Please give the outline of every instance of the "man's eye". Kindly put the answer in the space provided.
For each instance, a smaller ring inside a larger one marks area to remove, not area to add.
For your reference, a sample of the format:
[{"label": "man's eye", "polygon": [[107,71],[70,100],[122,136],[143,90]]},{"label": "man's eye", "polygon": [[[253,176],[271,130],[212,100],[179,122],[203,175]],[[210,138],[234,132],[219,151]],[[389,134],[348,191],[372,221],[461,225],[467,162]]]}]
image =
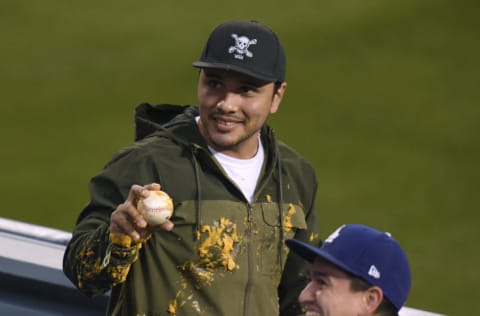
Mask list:
[{"label": "man's eye", "polygon": [[219,80],[211,79],[207,81],[207,83],[209,87],[213,88],[217,88],[221,86],[221,82]]},{"label": "man's eye", "polygon": [[242,86],[240,89],[241,93],[245,94],[248,93],[252,93],[256,92],[256,88],[255,88],[251,86]]},{"label": "man's eye", "polygon": [[314,280],[317,285],[322,286],[323,286],[327,284],[325,280],[322,278],[315,278]]}]

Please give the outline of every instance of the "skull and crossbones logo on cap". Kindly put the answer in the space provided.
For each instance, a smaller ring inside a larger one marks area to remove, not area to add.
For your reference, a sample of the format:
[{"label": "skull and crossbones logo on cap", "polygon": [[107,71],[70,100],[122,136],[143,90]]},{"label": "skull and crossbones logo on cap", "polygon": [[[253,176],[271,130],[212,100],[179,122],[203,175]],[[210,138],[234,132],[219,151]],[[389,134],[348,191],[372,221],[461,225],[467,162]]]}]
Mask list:
[{"label": "skull and crossbones logo on cap", "polygon": [[239,36],[236,34],[231,34],[231,35],[235,40],[235,44],[234,46],[230,46],[228,50],[229,53],[234,53],[235,58],[243,60],[245,55],[246,56],[250,58],[253,57],[253,53],[248,50],[249,46],[251,45],[255,45],[258,41],[255,39],[250,40],[248,37],[244,36]]}]

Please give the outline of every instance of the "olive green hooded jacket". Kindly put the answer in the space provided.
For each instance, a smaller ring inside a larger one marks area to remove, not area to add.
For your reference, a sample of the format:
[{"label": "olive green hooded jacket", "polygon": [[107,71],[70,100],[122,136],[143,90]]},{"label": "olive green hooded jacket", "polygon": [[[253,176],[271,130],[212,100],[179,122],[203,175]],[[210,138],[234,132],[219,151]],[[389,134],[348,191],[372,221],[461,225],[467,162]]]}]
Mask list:
[{"label": "olive green hooded jacket", "polygon": [[[315,200],[317,185],[315,173],[311,166],[293,150],[276,139],[271,128],[266,125],[262,128],[261,135],[266,157],[255,191],[254,202],[249,203],[240,190],[229,178],[213,157],[198,130],[195,121],[198,111],[196,107],[167,105],[157,106],[142,104],[136,110],[136,142],[116,154],[100,173],[90,180],[90,200],[79,216],[72,238],[65,252],[63,267],[65,273],[80,290],[90,296],[102,294],[111,289],[107,315],[226,315],[230,316],[281,315],[297,315],[301,312],[297,302],[298,295],[306,283],[307,266],[304,260],[289,253],[282,240],[293,237],[308,242],[317,243]],[[171,219],[175,226],[171,232],[155,231],[150,239],[127,248],[112,244],[109,238],[109,222],[111,213],[126,200],[132,184],[148,184],[154,182],[160,183],[163,190],[171,196],[174,202],[174,214]]]}]

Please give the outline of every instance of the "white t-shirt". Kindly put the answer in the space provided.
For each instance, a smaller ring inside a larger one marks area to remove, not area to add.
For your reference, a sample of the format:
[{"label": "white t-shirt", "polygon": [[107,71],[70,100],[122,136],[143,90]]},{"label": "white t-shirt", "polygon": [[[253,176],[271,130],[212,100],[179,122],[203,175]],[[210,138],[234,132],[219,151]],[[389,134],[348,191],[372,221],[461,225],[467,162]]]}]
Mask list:
[{"label": "white t-shirt", "polygon": [[221,165],[231,179],[240,189],[249,202],[253,202],[253,197],[258,178],[260,174],[264,158],[264,150],[259,137],[259,147],[255,156],[249,159],[239,159],[220,153],[209,147],[210,150],[214,156]]},{"label": "white t-shirt", "polygon": [[[253,202],[253,197],[258,178],[260,174],[264,158],[264,150],[261,142],[260,135],[258,136],[259,146],[256,155],[249,159],[238,159],[221,153],[214,150],[212,147],[208,146],[209,149],[231,179],[240,189],[249,202]],[[195,119],[198,124],[199,119],[199,115]]]}]

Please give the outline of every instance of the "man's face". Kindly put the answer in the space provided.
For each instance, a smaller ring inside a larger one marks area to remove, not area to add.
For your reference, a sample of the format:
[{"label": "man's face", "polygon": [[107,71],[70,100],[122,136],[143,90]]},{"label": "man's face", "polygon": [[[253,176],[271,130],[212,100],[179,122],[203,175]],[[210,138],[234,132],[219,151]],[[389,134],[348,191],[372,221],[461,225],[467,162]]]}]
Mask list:
[{"label": "man's face", "polygon": [[348,274],[342,270],[318,257],[314,262],[311,268],[311,280],[301,293],[298,300],[303,304],[306,310],[306,316],[353,316],[368,315],[364,308],[365,292],[353,292],[351,288],[351,280]]},{"label": "man's face", "polygon": [[253,157],[256,153],[258,148],[258,133],[270,114],[276,112],[282,99],[286,86],[285,82],[274,94],[274,83],[265,83],[251,77],[231,71],[208,69],[201,69],[198,85],[198,102],[200,114],[199,128],[201,133],[209,146],[222,153],[238,158],[245,159]]}]

